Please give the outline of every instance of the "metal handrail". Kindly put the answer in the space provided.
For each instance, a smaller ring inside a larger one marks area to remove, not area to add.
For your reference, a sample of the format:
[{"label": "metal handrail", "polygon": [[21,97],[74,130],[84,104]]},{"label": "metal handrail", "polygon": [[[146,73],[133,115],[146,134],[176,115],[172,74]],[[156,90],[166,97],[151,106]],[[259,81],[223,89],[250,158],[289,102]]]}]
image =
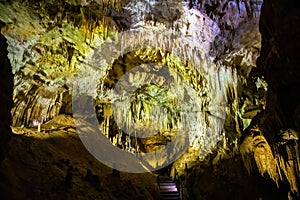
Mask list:
[{"label": "metal handrail", "polygon": [[185,183],[186,177],[183,175],[179,176],[177,171],[176,170],[175,168],[174,171],[174,181],[179,192],[179,194],[180,200],[188,200],[189,198],[188,192],[186,186],[185,188]]}]

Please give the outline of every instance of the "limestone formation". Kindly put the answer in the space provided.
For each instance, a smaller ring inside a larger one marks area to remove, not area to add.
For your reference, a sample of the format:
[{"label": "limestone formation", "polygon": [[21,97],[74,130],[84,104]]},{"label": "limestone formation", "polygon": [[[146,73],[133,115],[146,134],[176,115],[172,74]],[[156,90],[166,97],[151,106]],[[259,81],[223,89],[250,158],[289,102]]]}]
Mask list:
[{"label": "limestone formation", "polygon": [[[76,195],[83,199],[118,199],[122,198],[155,199],[158,191],[152,178],[162,168],[168,165],[168,171],[177,184],[184,199],[269,199],[282,198],[297,199],[299,195],[299,154],[300,100],[297,92],[300,81],[299,64],[299,7],[296,0],[163,0],[75,0],[17,0],[0,2],[1,38],[1,84],[0,161],[8,149],[7,158],[0,167],[0,194],[5,193],[12,197],[17,189],[16,199],[30,199],[30,194],[40,198],[74,199]],[[100,154],[108,158],[112,156],[106,147],[110,146],[115,150],[129,155],[128,159],[120,163],[116,160],[112,178],[111,170],[89,157],[94,154],[99,145],[105,149]],[[133,166],[155,172],[136,178],[117,169],[118,165],[125,169]],[[87,151],[79,140],[81,129],[102,140],[100,144],[93,140]],[[133,186],[141,183],[144,177],[149,181],[148,187]],[[69,191],[65,194],[57,188],[61,182]],[[46,168],[53,177],[46,181],[47,174],[42,168]],[[48,182],[49,186],[44,192],[40,189]],[[87,194],[82,192],[85,187],[89,187]],[[70,159],[72,166],[63,162]],[[10,133],[10,124],[15,134]],[[97,121],[96,127],[90,125]],[[7,145],[11,136],[13,141]]]}]

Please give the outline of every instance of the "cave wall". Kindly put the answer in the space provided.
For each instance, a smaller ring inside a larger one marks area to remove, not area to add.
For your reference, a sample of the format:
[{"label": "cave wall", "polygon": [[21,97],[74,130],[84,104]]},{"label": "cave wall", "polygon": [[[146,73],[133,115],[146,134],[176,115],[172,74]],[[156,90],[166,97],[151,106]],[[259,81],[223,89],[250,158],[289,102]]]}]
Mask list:
[{"label": "cave wall", "polygon": [[299,170],[299,111],[300,99],[298,94],[300,79],[299,60],[300,40],[299,36],[300,30],[299,25],[300,9],[299,4],[295,1],[288,1],[276,0],[278,1],[265,0],[262,7],[262,11],[260,21],[260,31],[262,35],[262,47],[260,56],[257,60],[258,69],[265,78],[268,84],[268,89],[266,99],[266,108],[263,112],[256,116],[249,127],[244,134],[245,138],[242,139],[241,152],[244,157],[244,162],[249,171],[258,170],[264,178],[274,180],[280,189],[281,184],[287,184],[289,188],[288,196],[290,200],[299,198],[299,185],[300,181]]},{"label": "cave wall", "polygon": [[[115,77],[118,81],[127,71],[137,64],[136,60],[154,56],[153,62],[165,64],[172,67],[191,83],[199,98],[192,103],[209,102],[202,105],[199,119],[191,115],[194,127],[190,138],[193,148],[203,150],[201,158],[211,151],[222,137],[229,144],[236,144],[237,138],[243,128],[241,116],[247,113],[246,109],[260,106],[260,101],[256,102],[256,82],[251,82],[253,89],[248,91],[246,99],[239,99],[240,93],[247,93],[242,91],[241,85],[247,86],[251,83],[247,79],[250,73],[251,69],[255,69],[255,61],[259,53],[260,45],[260,35],[258,29],[258,18],[260,11],[261,0],[255,1],[190,1],[190,7],[185,6],[184,1],[177,0],[161,1],[129,1],[123,4],[117,1],[112,4],[107,1],[94,2],[78,1],[17,1],[11,2],[0,2],[0,19],[6,23],[4,34],[8,41],[9,47],[9,55],[15,76],[14,107],[12,111],[13,117],[13,126],[34,127],[45,123],[60,114],[73,114],[71,109],[73,84],[77,81],[77,75],[84,77],[77,85],[83,88],[93,88],[88,84],[96,79],[100,82],[105,75],[111,82]],[[143,40],[150,41],[151,45],[160,47],[159,54],[155,55],[150,51],[138,51],[140,55],[131,56],[125,52],[120,52],[119,45],[124,48],[133,49],[140,44],[146,45]],[[122,44],[112,42],[117,35],[128,28],[137,30],[137,34],[131,34],[124,35]],[[221,129],[214,125],[226,113],[224,131],[220,134]],[[175,52],[182,58],[181,62],[164,52],[166,48]],[[177,165],[182,169],[188,159],[184,159]],[[98,88],[100,92],[96,96],[107,97],[105,93]],[[151,41],[153,31],[157,40]],[[194,152],[195,159],[199,157],[199,152]],[[252,120],[248,115],[246,120]],[[240,107],[244,108],[240,114]]]},{"label": "cave wall", "polygon": [[103,42],[111,33],[121,29],[126,29],[129,25],[130,16],[128,17],[123,9],[124,1],[101,1],[97,2],[93,1],[34,1],[29,0],[21,1],[0,1],[0,19],[6,24],[2,31],[7,40],[8,46],[8,56],[13,68],[12,71],[15,76],[13,99],[15,105],[12,111],[13,118],[12,125],[17,126],[34,127],[47,121],[60,114],[71,114],[71,88],[74,82],[74,76],[80,68],[80,66],[93,49]]},{"label": "cave wall", "polygon": [[[237,1],[205,1],[196,3],[189,8],[181,0],[157,1],[151,7],[148,1],[129,1],[123,4],[117,1],[113,5],[104,0],[105,6],[101,2],[69,1],[38,1],[34,2],[28,1],[0,2],[0,18],[7,23],[4,34],[8,41],[9,47],[9,57],[13,66],[13,73],[15,73],[14,107],[12,111],[13,116],[13,126],[35,127],[39,124],[43,124],[60,114],[72,114],[72,92],[74,84],[78,81],[77,75],[82,76],[82,82],[78,82],[79,88],[93,88],[88,84],[96,79],[100,82],[105,75],[110,79],[119,78],[127,71],[122,69],[130,65],[137,65],[136,59],[125,52],[121,53],[120,60],[125,59],[126,63],[114,63],[118,59],[120,45],[125,49],[134,49],[140,44],[145,45],[145,41],[149,41],[150,45],[160,47],[160,56],[155,57],[155,62],[165,64],[173,68],[191,83],[200,99],[193,102],[200,102],[210,96],[209,105],[205,104],[201,111],[202,126],[198,126],[199,122],[195,122],[195,130],[191,136],[192,145],[197,148],[204,144],[203,154],[210,152],[215,145],[216,141],[223,137],[218,131],[209,130],[209,134],[202,134],[208,130],[208,126],[217,127],[213,125],[226,111],[227,116],[225,124],[225,136],[230,138],[229,143],[236,141],[236,135],[241,133],[242,127],[240,122],[239,109],[240,105],[238,97],[240,83],[247,83],[245,80],[252,68],[255,68],[255,60],[259,53],[260,43],[260,37],[257,25],[258,21],[260,2],[250,7],[248,1],[243,2]],[[136,35],[125,34],[121,44],[117,43],[113,38],[118,37],[117,30],[121,33],[129,28],[137,31]],[[166,48],[183,58],[181,62],[164,52]],[[152,52],[140,52],[137,57],[151,57]],[[107,97],[100,87],[96,96]],[[118,71],[124,71],[115,77],[111,75]],[[152,41],[152,32],[157,39]],[[209,95],[201,91],[210,90]],[[118,70],[114,70],[114,64]]]},{"label": "cave wall", "polygon": [[[11,121],[11,110],[13,106],[12,96],[13,90],[13,79],[12,68],[8,59],[7,55],[8,55],[6,39],[0,32],[0,62],[1,64],[0,69],[0,73],[2,76],[0,80],[0,103],[1,107],[0,112],[0,161],[4,158],[4,154],[6,150],[8,141],[11,136],[11,127],[10,129]],[[0,20],[0,30],[4,24],[3,24]]]},{"label": "cave wall", "polygon": [[[239,122],[239,109],[244,100],[254,101],[259,98],[255,97],[257,81],[251,82],[254,90],[248,89],[250,84],[246,79],[253,72],[265,77],[269,85],[266,110],[259,108],[260,114],[243,135],[242,140],[241,151],[247,169],[241,169],[241,155],[235,155],[229,159],[238,160],[238,165],[231,160],[226,163],[215,168],[216,182],[221,183],[226,176],[225,184],[235,183],[228,190],[217,195],[230,194],[237,187],[245,187],[249,184],[254,186],[244,190],[239,190],[241,196],[255,188],[258,178],[261,186],[269,185],[272,190],[276,190],[276,183],[283,182],[291,187],[292,193],[296,193],[299,170],[297,172],[299,154],[297,149],[299,125],[299,98],[297,94],[297,84],[299,84],[298,54],[299,32],[298,24],[299,20],[297,3],[293,1],[286,2],[277,0],[273,2],[266,0],[263,6],[260,24],[260,30],[262,34],[262,48],[260,57],[257,62],[259,67],[257,71],[254,61],[260,49],[256,18],[259,13],[261,1],[255,1],[256,5],[251,1],[190,1],[190,7],[199,10],[191,16],[198,20],[195,24],[181,24],[179,28],[193,37],[200,33],[199,24],[203,25],[203,31],[208,31],[197,42],[208,49],[210,58],[214,59],[214,64],[235,74],[237,70],[237,84],[229,88],[227,96],[228,116],[225,123],[226,138],[223,143],[219,144],[217,153],[207,157],[208,165],[201,168],[196,168],[197,173],[204,170],[206,174],[212,172],[207,166],[212,167],[224,159],[235,146],[242,127]],[[103,35],[107,36],[109,27],[125,27],[129,26],[126,15],[122,12],[102,10],[106,18],[118,19],[105,21],[101,17],[92,15],[99,9],[99,5],[93,4],[84,7],[83,19],[78,10],[82,5],[65,3],[63,6],[55,1],[43,1],[41,10],[34,12],[40,4],[29,1],[23,4],[18,3],[0,5],[3,11],[0,15],[7,25],[6,36],[10,42],[11,60],[17,77],[15,95],[16,105],[13,111],[16,117],[14,122],[14,126],[33,126],[33,121],[37,120],[42,123],[61,113],[71,114],[69,89],[73,80],[71,75],[78,71],[77,67],[85,60],[94,47],[102,44]],[[157,19],[147,19],[152,23],[162,23],[172,25],[173,21],[179,20],[177,9],[168,17],[169,12],[163,12],[161,8],[157,13],[151,11],[150,15],[157,14]],[[207,191],[197,190],[197,185],[204,185],[196,179],[202,176],[198,174],[191,183],[191,188],[196,188],[195,197],[201,198],[200,191],[211,195],[216,188],[212,187]],[[193,152],[187,152],[187,159],[180,160],[174,165],[183,171],[186,162],[190,162]],[[252,181],[244,182],[244,178],[248,168],[251,173]],[[264,187],[250,197],[259,198]],[[15,22],[10,12],[18,14]],[[239,99],[237,93],[249,97]],[[269,177],[261,180],[260,174]],[[277,197],[277,191],[270,196]],[[95,71],[87,71],[85,75],[91,73]],[[282,169],[280,174],[277,165]],[[91,15],[91,19],[83,20]],[[219,197],[211,196],[211,200]],[[94,17],[97,23],[93,25]],[[8,135],[3,135],[6,141]],[[30,17],[25,13],[31,13]],[[158,9],[163,5],[159,4]],[[189,163],[188,167],[194,164]],[[2,116],[11,116],[6,114]]]},{"label": "cave wall", "polygon": [[[181,177],[187,189],[188,196],[193,199],[295,199],[299,199],[299,184],[300,180],[299,171],[299,106],[300,100],[298,96],[300,78],[299,73],[299,4],[295,1],[265,0],[262,6],[259,27],[262,37],[260,56],[257,60],[257,68],[250,72],[261,78],[265,78],[267,86],[266,101],[264,106],[253,119],[249,127],[243,131],[240,141],[236,149],[229,145],[225,146],[220,144],[217,151],[210,155],[204,160],[195,162],[193,168],[191,163],[185,170],[185,175]],[[251,90],[253,83],[244,85],[242,94],[252,96],[255,90]]]},{"label": "cave wall", "polygon": [[277,132],[281,129],[291,128],[300,131],[299,111],[300,103],[300,98],[297,94],[300,81],[300,70],[299,66],[300,62],[299,54],[300,46],[300,30],[299,25],[300,9],[299,4],[295,1],[280,1],[282,0],[272,1],[266,0],[262,9],[262,13],[260,23],[260,31],[262,35],[262,47],[260,56],[257,61],[257,64],[262,73],[265,77],[270,87],[267,102],[267,109],[266,111],[269,125],[271,126],[273,131]]}]

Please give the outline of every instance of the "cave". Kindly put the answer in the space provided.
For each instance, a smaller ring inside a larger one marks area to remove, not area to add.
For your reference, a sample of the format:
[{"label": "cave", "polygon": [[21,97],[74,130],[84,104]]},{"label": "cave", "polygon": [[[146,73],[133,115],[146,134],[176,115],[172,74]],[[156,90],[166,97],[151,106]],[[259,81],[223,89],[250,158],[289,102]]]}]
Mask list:
[{"label": "cave", "polygon": [[77,199],[126,200],[155,199],[206,200],[241,199],[250,200],[299,199],[300,175],[299,141],[300,123],[300,98],[298,94],[300,82],[300,27],[300,4],[294,0],[65,0],[0,0],[0,63],[1,79],[0,106],[0,198],[5,200],[50,199],[72,200]]}]

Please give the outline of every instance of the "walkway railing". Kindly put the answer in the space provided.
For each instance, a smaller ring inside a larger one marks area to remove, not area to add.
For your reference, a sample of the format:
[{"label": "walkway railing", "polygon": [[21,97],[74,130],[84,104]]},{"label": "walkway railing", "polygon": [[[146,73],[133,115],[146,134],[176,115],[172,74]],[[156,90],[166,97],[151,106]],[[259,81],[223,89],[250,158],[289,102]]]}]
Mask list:
[{"label": "walkway railing", "polygon": [[189,198],[188,191],[186,185],[187,168],[187,165],[185,165],[185,174],[180,176],[179,175],[176,169],[174,169],[174,177],[173,181],[174,181],[178,189],[179,193],[180,200],[188,200]]}]

